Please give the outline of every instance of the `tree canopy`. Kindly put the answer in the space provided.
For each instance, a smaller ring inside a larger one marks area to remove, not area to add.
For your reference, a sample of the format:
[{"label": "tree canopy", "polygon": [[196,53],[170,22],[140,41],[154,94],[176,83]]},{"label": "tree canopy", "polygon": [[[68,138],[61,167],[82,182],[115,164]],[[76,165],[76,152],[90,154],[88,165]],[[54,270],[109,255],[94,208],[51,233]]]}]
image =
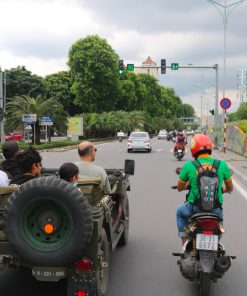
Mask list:
[{"label": "tree canopy", "polygon": [[105,39],[103,39],[96,35],[92,35],[77,41],[72,45],[69,51],[69,57],[68,64],[70,68],[72,83],[72,92],[75,96],[75,101],[78,106],[82,107],[83,112],[97,112],[110,111],[114,110],[118,87],[118,74],[117,70],[118,56]]}]

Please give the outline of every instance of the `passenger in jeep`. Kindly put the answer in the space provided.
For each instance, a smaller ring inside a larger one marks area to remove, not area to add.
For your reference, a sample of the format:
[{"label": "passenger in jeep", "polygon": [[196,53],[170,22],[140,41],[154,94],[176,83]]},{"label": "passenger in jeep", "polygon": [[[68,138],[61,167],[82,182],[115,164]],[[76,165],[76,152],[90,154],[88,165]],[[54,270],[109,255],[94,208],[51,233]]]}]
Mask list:
[{"label": "passenger in jeep", "polygon": [[106,172],[105,169],[99,166],[92,163],[95,159],[97,148],[94,147],[93,143],[92,143],[88,141],[84,141],[79,144],[78,149],[78,153],[80,157],[81,161],[74,163],[78,166],[79,170],[79,174],[80,176],[89,177],[101,177],[103,182],[104,189],[107,194],[111,193],[111,189],[108,177]]},{"label": "passenger in jeep", "polygon": [[17,153],[16,158],[17,165],[19,168],[21,172],[22,173],[16,176],[11,180],[10,184],[15,184],[19,185],[32,179],[36,178],[40,176],[42,166],[41,163],[42,159],[38,151],[32,147],[30,146],[29,148]]},{"label": "passenger in jeep", "polygon": [[[179,238],[180,236],[183,244],[186,242],[187,238],[184,228],[189,218],[194,214],[202,211],[200,204],[200,189],[198,183],[198,167],[196,163],[204,170],[211,170],[215,165],[215,160],[211,156],[213,145],[209,137],[202,134],[198,134],[193,137],[190,145],[191,153],[196,161],[189,161],[185,163],[180,172],[177,188],[179,192],[189,187],[189,192],[186,197],[186,202],[179,206],[176,213],[178,232]],[[224,160],[218,161],[218,166],[216,170],[216,174],[218,178],[217,190],[215,190],[215,206],[211,212],[223,218],[223,211],[222,207],[223,203],[223,193],[233,191],[233,186],[231,172],[227,164]]]},{"label": "passenger in jeep", "polygon": [[2,149],[3,155],[5,159],[1,164],[0,168],[3,171],[7,174],[9,179],[11,179],[16,176],[20,174],[21,174],[21,172],[17,165],[16,160],[15,161],[16,156],[19,151],[19,147],[17,142],[13,141],[8,141],[4,143],[3,142]]},{"label": "passenger in jeep", "polygon": [[79,170],[77,166],[73,163],[65,163],[60,167],[59,172],[59,174],[60,178],[70,183],[73,183],[73,186],[77,187],[77,183],[79,175]]}]

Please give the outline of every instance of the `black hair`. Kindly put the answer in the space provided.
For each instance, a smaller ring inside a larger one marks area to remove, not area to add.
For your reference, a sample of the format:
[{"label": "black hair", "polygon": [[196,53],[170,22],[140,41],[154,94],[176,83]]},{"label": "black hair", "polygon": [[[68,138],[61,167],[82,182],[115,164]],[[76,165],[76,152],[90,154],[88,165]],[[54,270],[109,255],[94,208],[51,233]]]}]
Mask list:
[{"label": "black hair", "polygon": [[60,178],[68,182],[75,176],[79,173],[79,170],[77,166],[73,163],[65,163],[60,167],[59,172],[59,174]]},{"label": "black hair", "polygon": [[194,154],[194,158],[196,159],[200,156],[199,155],[203,154],[207,154],[211,155],[212,154],[212,150],[208,149],[204,149],[206,150],[201,150]]},{"label": "black hair", "polygon": [[2,147],[2,151],[3,155],[6,160],[14,158],[16,154],[19,150],[19,147],[17,142],[13,141],[8,141],[4,143],[3,143]]},{"label": "black hair", "polygon": [[89,155],[93,149],[93,146],[87,146],[87,147],[82,150],[81,151],[78,147],[78,152],[79,156],[83,156],[82,157]]},{"label": "black hair", "polygon": [[29,148],[17,153],[16,158],[16,162],[22,173],[26,173],[31,172],[32,168],[32,165],[35,164],[41,163],[42,159],[38,151],[31,146]]}]

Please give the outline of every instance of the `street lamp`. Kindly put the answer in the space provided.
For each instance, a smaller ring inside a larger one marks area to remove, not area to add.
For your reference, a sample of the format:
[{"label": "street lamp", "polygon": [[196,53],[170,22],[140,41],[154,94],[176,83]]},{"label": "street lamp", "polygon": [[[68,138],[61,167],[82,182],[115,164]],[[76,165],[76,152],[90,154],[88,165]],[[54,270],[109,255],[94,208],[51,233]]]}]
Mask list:
[{"label": "street lamp", "polygon": [[[210,4],[214,5],[216,8],[221,14],[223,18],[224,30],[224,47],[223,66],[223,98],[225,97],[226,79],[226,30],[228,17],[230,13],[233,9],[241,4],[247,0],[243,0],[237,1],[227,5],[226,2],[226,0],[224,0],[224,5],[219,3],[219,2],[212,0],[207,0]],[[227,13],[227,9],[230,8],[230,9]],[[223,8],[223,12],[222,10]]]}]

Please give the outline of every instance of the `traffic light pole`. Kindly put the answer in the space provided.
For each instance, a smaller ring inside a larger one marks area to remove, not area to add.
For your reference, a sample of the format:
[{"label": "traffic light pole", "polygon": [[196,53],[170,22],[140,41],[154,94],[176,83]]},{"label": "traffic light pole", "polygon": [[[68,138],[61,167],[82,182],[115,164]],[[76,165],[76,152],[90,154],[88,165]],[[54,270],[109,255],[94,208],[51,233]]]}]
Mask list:
[{"label": "traffic light pole", "polygon": [[[218,95],[219,89],[219,68],[218,64],[213,65],[215,66],[192,66],[194,65],[188,66],[179,66],[176,70],[181,69],[179,68],[186,69],[214,69],[216,74],[215,79],[215,97],[214,116],[214,122],[213,135],[214,149],[218,149],[219,141],[218,133],[219,131],[219,108],[218,110],[219,101]],[[149,68],[158,69],[162,67],[160,66],[135,66],[135,68],[143,69],[145,68]],[[171,69],[173,68],[170,66],[166,66],[166,68]]]}]

